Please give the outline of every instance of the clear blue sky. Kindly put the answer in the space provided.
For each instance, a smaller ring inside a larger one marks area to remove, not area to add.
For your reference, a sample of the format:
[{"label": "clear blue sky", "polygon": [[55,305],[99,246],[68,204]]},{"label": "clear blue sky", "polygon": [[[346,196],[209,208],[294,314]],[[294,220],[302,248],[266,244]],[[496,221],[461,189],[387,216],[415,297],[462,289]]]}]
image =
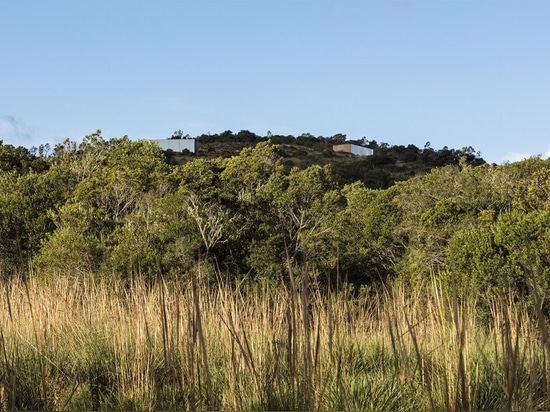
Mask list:
[{"label": "clear blue sky", "polygon": [[80,142],[83,136],[101,128],[105,137],[164,138],[179,129],[191,135],[248,129],[256,133],[333,135],[342,132],[352,139],[363,138],[396,145],[412,143],[422,148],[427,141],[433,148],[473,146],[488,161],[498,163],[525,155],[550,155],[550,1],[486,1],[268,0],[179,1],[154,0],[0,0],[0,138],[4,143],[27,146],[59,142],[67,137]]}]

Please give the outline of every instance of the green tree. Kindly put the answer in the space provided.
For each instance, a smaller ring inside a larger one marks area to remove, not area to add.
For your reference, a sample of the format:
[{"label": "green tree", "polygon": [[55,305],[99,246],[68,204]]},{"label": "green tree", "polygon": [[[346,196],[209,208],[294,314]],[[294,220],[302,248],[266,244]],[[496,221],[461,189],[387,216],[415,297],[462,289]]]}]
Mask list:
[{"label": "green tree", "polygon": [[233,156],[225,162],[223,171],[221,172],[220,177],[223,183],[225,192],[235,201],[247,203],[252,202],[260,188],[267,183],[271,175],[277,173],[281,173],[284,168],[280,154],[278,153],[279,147],[268,142],[259,142],[256,146],[248,148],[244,148],[238,156]]},{"label": "green tree", "polygon": [[505,279],[502,271],[506,258],[505,250],[496,243],[494,234],[490,228],[473,225],[455,232],[449,241],[446,253],[446,262],[449,269],[448,277],[449,286],[453,281],[458,286],[458,290],[462,293],[468,292],[485,297],[495,293],[501,293],[512,285],[509,279]]},{"label": "green tree", "polygon": [[[134,211],[147,209],[146,204],[169,190],[168,171],[162,152],[158,146],[148,141],[132,141],[127,138],[104,140],[99,131],[86,137],[80,145],[67,141],[57,147],[52,159],[52,170],[62,170],[65,174],[73,177],[73,190],[64,205],[53,209],[50,215],[56,225],[55,231],[42,245],[41,253],[35,260],[47,270],[52,268],[58,270],[62,269],[60,261],[56,260],[57,254],[62,261],[64,252],[76,267],[99,269],[106,262],[114,263],[109,260],[111,252],[116,251],[120,257],[119,242],[128,242],[130,221],[137,218],[132,215]],[[68,239],[82,243],[64,247],[61,243]],[[117,259],[117,268],[121,265],[120,259]],[[120,229],[126,225],[126,231]]]},{"label": "green tree", "polygon": [[429,174],[398,183],[395,187],[397,191],[395,202],[402,215],[402,219],[396,230],[405,241],[405,254],[399,264],[399,270],[407,277],[425,276],[445,268],[448,242],[457,232],[473,225],[490,225],[498,214],[511,207],[511,197],[507,186],[500,186],[507,180],[502,174],[502,170],[494,166],[486,165],[474,167],[464,162],[458,165],[452,165],[432,170]]},{"label": "green tree", "polygon": [[527,213],[515,210],[502,214],[498,219],[494,228],[495,243],[505,251],[506,261],[501,273],[508,278],[512,279],[515,284],[523,285],[527,279],[537,284],[547,290],[550,279],[550,210],[539,210]]},{"label": "green tree", "polygon": [[334,223],[337,228],[339,242],[335,247],[337,261],[336,272],[337,280],[340,284],[343,280],[353,283],[365,283],[386,277],[385,261],[378,259],[382,257],[376,252],[376,238],[377,234],[372,231],[376,225],[371,225],[372,219],[377,218],[372,214],[376,209],[374,203],[382,191],[366,188],[360,181],[344,186],[342,193],[346,203],[345,208],[336,215]]},{"label": "green tree", "polygon": [[397,268],[405,252],[407,237],[400,229],[403,218],[403,212],[397,199],[399,189],[396,185],[388,189],[362,194],[371,199],[364,207],[362,213],[358,211],[361,221],[362,235],[358,244],[359,251],[368,264],[362,272],[354,276],[358,283],[367,283],[380,280],[384,281],[395,276]]},{"label": "green tree", "polygon": [[65,204],[56,214],[52,212],[51,216],[56,226],[55,231],[47,235],[41,246],[41,251],[34,259],[35,267],[44,273],[72,276],[80,276],[86,273],[94,272],[98,270],[104,258],[104,246],[100,235],[95,228],[97,220],[101,219],[96,210],[92,210],[77,202]]},{"label": "green tree", "polygon": [[125,217],[123,223],[118,226],[111,235],[111,243],[109,256],[104,265],[106,271],[112,271],[127,279],[135,275],[151,279],[166,270],[163,264],[163,257],[165,253],[166,245],[163,240],[162,225],[162,209],[158,207],[162,199],[150,193],[142,198],[133,211]]},{"label": "green tree", "polygon": [[75,197],[90,207],[96,208],[105,213],[107,217],[117,220],[132,211],[141,196],[152,190],[161,190],[168,170],[163,157],[162,151],[154,144],[148,141],[131,141],[126,137],[106,141],[99,137],[93,137],[91,142],[82,146],[80,158],[77,164],[81,172],[85,172],[80,176],[86,176],[79,183],[75,189]]},{"label": "green tree", "polygon": [[15,171],[10,172],[0,172],[0,259],[1,269],[11,272],[20,266],[24,262],[26,257],[24,253],[26,240],[25,231],[25,214],[26,202],[22,194],[18,189],[18,177]]},{"label": "green tree", "polygon": [[341,133],[338,133],[334,135],[329,139],[331,140],[333,144],[337,144],[344,143],[346,140],[346,135]]},{"label": "green tree", "polygon": [[500,214],[495,222],[489,226],[472,226],[456,232],[450,240],[447,252],[447,259],[448,265],[462,289],[467,287],[472,291],[478,293],[501,293],[510,289],[521,295],[527,292],[527,282],[533,282],[546,291],[550,280],[550,211],[535,211],[527,213],[516,209]]},{"label": "green tree", "polygon": [[2,141],[0,141],[0,171],[15,171],[20,174],[27,173],[31,171],[40,172],[46,170],[49,165],[44,156],[37,156],[28,149],[21,146],[16,147],[12,145],[4,145]]},{"label": "green tree", "polygon": [[[339,192],[330,166],[321,167],[316,164],[304,170],[293,168],[288,175],[280,173],[273,174],[263,190],[263,195],[268,198],[273,227],[278,234],[279,248],[274,245],[270,235],[266,239],[275,250],[279,250],[277,256],[286,256],[289,266],[304,267],[309,266],[315,268],[316,265],[322,264],[320,256],[334,255],[331,251],[327,239],[335,235],[332,223],[332,218],[343,205],[342,197]],[[330,261],[334,264],[334,259],[327,259],[325,263]]]},{"label": "green tree", "polygon": [[38,252],[42,241],[46,235],[55,229],[49,211],[64,203],[72,187],[71,176],[60,169],[53,167],[45,171],[38,173],[31,171],[21,176],[16,170],[9,172],[0,172],[0,255],[5,267],[11,270],[18,269],[25,269],[30,258]]}]

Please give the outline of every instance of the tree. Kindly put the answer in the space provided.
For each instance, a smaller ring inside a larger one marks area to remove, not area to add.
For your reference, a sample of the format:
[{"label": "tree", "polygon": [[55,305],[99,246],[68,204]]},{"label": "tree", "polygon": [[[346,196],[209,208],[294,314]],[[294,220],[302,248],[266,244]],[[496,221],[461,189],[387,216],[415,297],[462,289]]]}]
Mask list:
[{"label": "tree", "polygon": [[20,174],[24,174],[30,172],[30,171],[41,172],[47,169],[50,166],[43,156],[38,156],[26,148],[21,146],[16,147],[12,145],[4,145],[0,140],[0,171],[11,171],[13,170]]},{"label": "tree", "polygon": [[109,257],[105,264],[106,271],[117,273],[126,278],[136,275],[152,280],[157,275],[168,271],[163,265],[163,257],[167,245],[163,242],[162,225],[162,209],[158,208],[161,199],[153,193],[149,193],[141,199],[132,212],[124,218],[123,223],[116,228],[110,236],[110,250]]},{"label": "tree", "polygon": [[274,236],[277,232],[281,235],[277,237],[280,241],[279,250],[282,246],[286,251],[279,252],[279,256],[286,256],[288,260],[288,265],[295,265],[304,269],[308,265],[321,264],[319,258],[331,253],[327,248],[327,239],[333,235],[332,219],[334,215],[343,204],[330,166],[321,167],[316,164],[304,170],[293,168],[287,176],[281,173],[273,174],[263,189],[262,194],[268,200],[269,208],[272,218],[271,222],[275,230]]},{"label": "tree", "polygon": [[[342,191],[345,201],[345,207],[334,218],[334,225],[337,231],[338,243],[333,247],[336,255],[336,280],[339,284],[344,281],[360,284],[378,281],[387,277],[388,271],[392,266],[378,250],[387,244],[380,237],[381,233],[374,232],[375,227],[380,227],[376,219],[386,205],[384,201],[382,209],[376,206],[380,199],[377,199],[383,192],[365,187],[360,181],[344,186]],[[390,248],[382,250],[389,252]]]},{"label": "tree", "polygon": [[[70,196],[65,203],[52,209],[49,216],[56,223],[56,229],[44,242],[36,261],[46,268],[57,270],[70,270],[62,263],[64,255],[79,272],[86,269],[95,270],[103,266],[103,262],[109,262],[110,252],[122,250],[118,244],[128,239],[132,213],[137,210],[142,210],[150,199],[160,196],[169,189],[167,177],[168,168],[159,146],[147,141],[132,141],[127,138],[104,140],[99,131],[86,137],[79,146],[68,141],[57,147],[53,159],[53,171],[61,171],[73,177],[74,185]],[[72,245],[63,245],[67,241],[71,241]]]},{"label": "tree", "polygon": [[550,279],[550,210],[539,210],[527,213],[514,210],[500,215],[494,226],[494,234],[495,244],[503,250],[506,256],[505,262],[500,273],[517,285],[525,285],[525,281],[530,281],[547,291]]},{"label": "tree", "polygon": [[187,134],[183,134],[185,133],[181,130],[178,130],[174,132],[170,138],[171,139],[189,139],[191,135]]},{"label": "tree", "polygon": [[49,212],[64,203],[69,194],[74,186],[70,175],[64,170],[56,167],[52,167],[40,173],[30,172],[20,175],[14,170],[10,172],[0,172],[0,260],[4,262],[4,267],[12,271],[16,269],[25,269],[30,258],[38,253],[42,241],[48,233],[52,232],[55,228]]},{"label": "tree", "polygon": [[56,213],[50,213],[57,230],[47,235],[41,246],[40,252],[34,259],[34,264],[40,271],[51,274],[74,276],[79,276],[97,271],[103,261],[105,248],[101,238],[101,233],[96,230],[96,222],[102,218],[97,212],[86,207],[80,202],[66,204]]},{"label": "tree", "polygon": [[505,263],[505,252],[495,241],[494,235],[489,228],[472,225],[454,233],[449,241],[446,253],[446,262],[450,272],[448,276],[455,277],[448,279],[449,283],[453,282],[461,293],[469,292],[475,294],[482,294],[486,296],[492,293],[501,293],[513,285],[508,279],[504,279],[501,270]]},{"label": "tree", "polygon": [[8,172],[0,172],[0,270],[10,272],[16,269],[24,262],[26,257],[24,253],[26,240],[25,232],[24,228],[25,224],[25,209],[26,202],[18,188],[18,177],[15,171]]},{"label": "tree", "polygon": [[225,231],[226,225],[229,225],[230,215],[228,210],[218,203],[214,201],[204,202],[199,196],[190,191],[185,197],[183,203],[184,210],[187,215],[196,225],[205,249],[206,256],[210,255],[210,251],[214,246],[227,240]]},{"label": "tree", "polygon": [[346,135],[341,133],[337,133],[331,137],[331,142],[332,140],[333,144],[337,144],[344,143],[346,140]]},{"label": "tree", "polygon": [[226,194],[235,200],[238,199],[245,202],[250,202],[255,197],[257,193],[268,181],[271,175],[282,172],[284,168],[282,164],[282,159],[278,152],[279,148],[268,141],[258,143],[255,147],[244,148],[238,156],[233,156],[225,162],[223,170],[220,175]]},{"label": "tree", "polygon": [[91,135],[81,144],[78,152],[72,153],[70,162],[78,177],[79,182],[75,189],[75,197],[85,205],[102,211],[108,219],[117,220],[131,212],[142,195],[152,190],[162,190],[168,169],[161,150],[158,146],[148,141],[132,141],[125,137],[117,139],[104,140],[100,135]]}]

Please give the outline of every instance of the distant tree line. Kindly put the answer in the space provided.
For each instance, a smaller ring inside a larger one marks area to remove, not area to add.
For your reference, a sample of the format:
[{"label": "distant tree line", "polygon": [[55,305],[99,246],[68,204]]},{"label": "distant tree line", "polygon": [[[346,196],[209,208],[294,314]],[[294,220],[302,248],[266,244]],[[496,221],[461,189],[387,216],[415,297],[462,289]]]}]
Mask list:
[{"label": "distant tree line", "polygon": [[[368,140],[364,137],[354,140],[341,133],[329,137],[317,136],[307,133],[298,136],[288,135],[275,135],[269,131],[263,137],[245,129],[237,133],[228,130],[217,134],[204,134],[194,137],[200,145],[210,147],[210,157],[215,156],[229,157],[234,155],[234,151],[216,151],[216,147],[232,145],[243,148],[269,141],[277,146],[288,170],[294,166],[302,168],[315,164],[332,164],[335,173],[342,182],[349,183],[360,181],[370,188],[387,188],[398,182],[429,172],[433,168],[452,164],[458,165],[461,160],[473,166],[485,164],[481,154],[471,147],[452,149],[446,146],[440,149],[433,149],[428,141],[422,149],[414,145],[391,145],[387,143],[379,143],[375,140]],[[344,156],[333,152],[333,145],[345,142],[371,148],[374,154],[366,157]],[[177,164],[188,160],[189,152],[185,160],[178,159],[178,154],[168,153],[170,164]],[[192,138],[179,129],[170,138]],[[294,162],[291,158],[298,158]]]}]

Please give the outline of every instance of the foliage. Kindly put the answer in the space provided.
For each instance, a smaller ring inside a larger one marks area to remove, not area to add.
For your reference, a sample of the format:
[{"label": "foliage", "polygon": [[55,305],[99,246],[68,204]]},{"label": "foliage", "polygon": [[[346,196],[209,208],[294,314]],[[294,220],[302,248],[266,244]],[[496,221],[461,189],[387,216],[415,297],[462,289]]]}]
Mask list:
[{"label": "foliage", "polygon": [[[138,274],[154,280],[158,275],[185,277],[200,263],[220,268],[236,281],[239,277],[289,279],[290,274],[311,273],[317,281],[335,286],[347,281],[359,287],[400,277],[414,285],[434,271],[453,273],[469,287],[494,291],[514,285],[520,295],[526,286],[525,275],[546,290],[549,277],[550,250],[546,247],[550,184],[550,162],[537,158],[503,166],[486,165],[471,148],[434,150],[430,147],[392,146],[362,139],[356,143],[372,146],[376,155],[356,160],[355,169],[381,166],[391,171],[398,165],[417,163],[427,159],[445,165],[395,183],[392,177],[375,184],[364,177],[352,181],[338,162],[285,167],[285,152],[288,142],[304,148],[346,140],[342,133],[326,138],[305,133],[295,138],[272,135],[265,139],[248,131],[209,136],[213,139],[254,143],[229,157],[198,157],[179,165],[168,165],[162,151],[153,143],[122,138],[104,139],[99,131],[86,136],[80,144],[68,140],[56,147],[51,155],[37,155],[2,145],[6,167],[0,174],[0,256],[3,268],[8,274],[32,261],[37,272],[47,274],[93,270],[106,276],[118,276],[128,280]],[[30,167],[39,160],[41,167]]]},{"label": "foliage", "polygon": [[24,174],[32,171],[37,172],[41,172],[47,170],[48,166],[47,160],[45,159],[50,149],[49,145],[40,145],[39,148],[32,147],[30,150],[21,146],[15,147],[12,145],[4,145],[0,139],[0,171],[15,171],[19,174]]}]

